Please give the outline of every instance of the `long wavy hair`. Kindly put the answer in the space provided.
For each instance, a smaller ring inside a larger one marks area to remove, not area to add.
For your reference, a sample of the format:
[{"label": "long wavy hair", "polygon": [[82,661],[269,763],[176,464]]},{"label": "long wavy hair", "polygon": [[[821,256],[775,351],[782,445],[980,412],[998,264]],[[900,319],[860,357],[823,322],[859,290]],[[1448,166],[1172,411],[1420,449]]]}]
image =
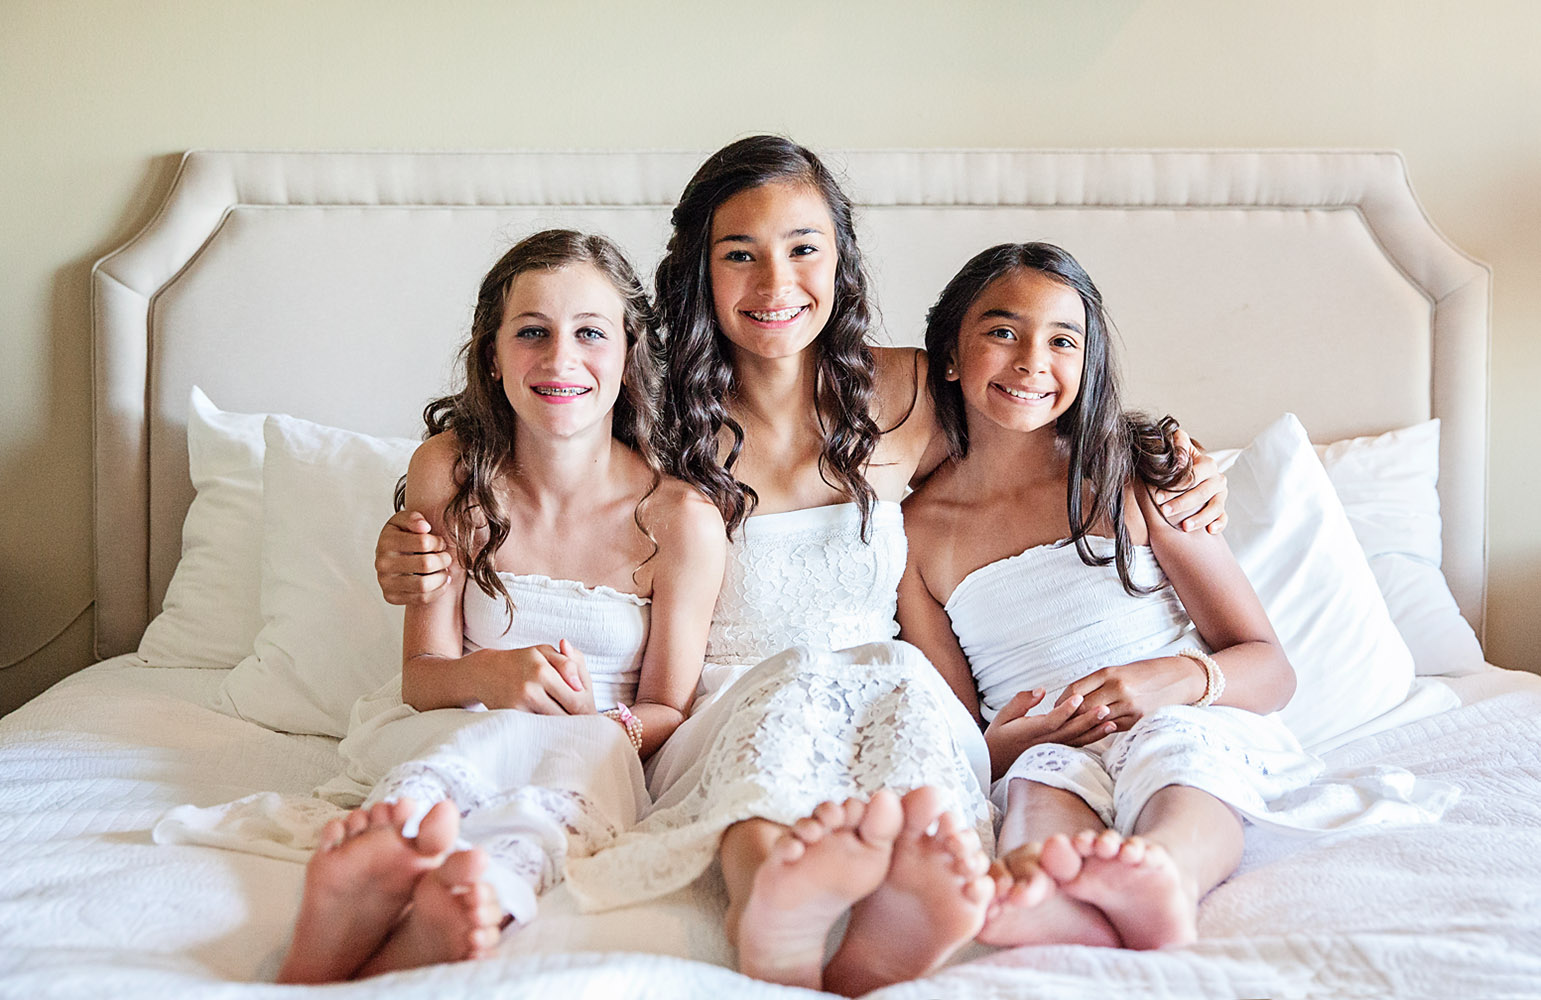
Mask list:
[{"label": "long wavy hair", "polygon": [[[979,296],[995,281],[1016,271],[1036,271],[1076,291],[1084,306],[1087,322],[1083,369],[1076,400],[1055,422],[1055,436],[1068,452],[1067,506],[1072,542],[1083,562],[1096,567],[1115,563],[1123,587],[1131,594],[1150,592],[1132,582],[1129,569],[1131,543],[1124,520],[1124,488],[1136,477],[1155,488],[1172,488],[1190,472],[1190,454],[1173,446],[1172,435],[1179,425],[1169,414],[1156,421],[1141,413],[1123,410],[1116,352],[1109,339],[1113,327],[1096,284],[1072,255],[1051,243],[1001,243],[974,256],[950,281],[928,313],[925,346],[933,361],[926,377],[951,456],[959,460],[969,452],[968,430],[961,387],[946,378],[947,363],[955,359],[962,321]],[[1086,538],[1099,523],[1111,525],[1116,548],[1112,556],[1097,556]]]},{"label": "long wavy hair", "polygon": [[[689,181],[671,218],[673,231],[654,281],[664,337],[665,391],[662,411],[669,471],[697,488],[720,509],[730,537],[757,504],[756,492],[732,473],[743,448],[744,430],[729,410],[738,385],[729,344],[717,322],[710,280],[711,228],[716,208],[737,193],[774,182],[806,183],[820,193],[834,222],[837,263],[832,314],[815,341],[815,409],[822,436],[819,470],[823,479],[859,505],[864,540],[876,494],[863,475],[881,434],[871,414],[875,393],[875,358],[866,338],[872,323],[867,282],[854,230],[852,205],[831,172],[810,150],[781,136],[757,135],[737,141],[712,154]],[[733,440],[725,459],[719,458],[719,433],[726,426]]]},{"label": "long wavy hair", "polygon": [[[643,519],[643,507],[660,485],[663,468],[657,449],[659,377],[655,315],[643,284],[621,250],[606,237],[569,230],[545,230],[519,241],[495,263],[480,284],[469,339],[458,353],[463,365],[463,387],[457,392],[431,401],[424,410],[425,438],[445,431],[454,432],[460,447],[453,468],[455,491],[444,512],[444,527],[450,549],[476,585],[489,596],[500,597],[512,613],[514,605],[496,570],[493,558],[509,534],[510,522],[500,485],[514,463],[515,415],[501,384],[493,376],[497,334],[503,322],[505,305],[516,278],[525,272],[554,270],[577,264],[590,264],[610,281],[623,300],[626,349],[621,388],[612,413],[612,436],[635,451],[652,472],[652,483],[632,514],[639,529],[658,547]],[[405,505],[405,476],[394,492],[397,511]]]}]

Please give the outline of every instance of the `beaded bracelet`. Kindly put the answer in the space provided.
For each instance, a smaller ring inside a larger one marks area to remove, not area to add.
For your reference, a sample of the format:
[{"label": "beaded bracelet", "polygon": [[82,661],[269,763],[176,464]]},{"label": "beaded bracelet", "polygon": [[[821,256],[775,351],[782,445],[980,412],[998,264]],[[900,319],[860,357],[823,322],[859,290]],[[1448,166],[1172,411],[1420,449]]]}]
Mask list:
[{"label": "beaded bracelet", "polygon": [[624,705],[619,705],[614,708],[601,713],[622,725],[626,732],[627,736],[635,751],[640,755],[642,751],[644,730],[642,721]]},{"label": "beaded bracelet", "polygon": [[1225,677],[1217,662],[1208,654],[1196,648],[1185,648],[1176,651],[1176,655],[1183,656],[1194,660],[1203,666],[1206,677],[1205,690],[1200,698],[1189,704],[1193,707],[1206,707],[1216,702],[1222,695],[1225,689]]}]

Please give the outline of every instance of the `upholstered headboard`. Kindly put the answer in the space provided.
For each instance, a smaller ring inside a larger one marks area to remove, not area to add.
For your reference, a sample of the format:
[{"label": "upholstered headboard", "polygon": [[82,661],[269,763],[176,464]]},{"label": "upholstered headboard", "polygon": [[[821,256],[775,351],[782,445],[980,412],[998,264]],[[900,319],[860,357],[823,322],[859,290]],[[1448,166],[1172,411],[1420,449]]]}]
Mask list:
[{"label": "upholstered headboard", "polygon": [[[1131,403],[1174,414],[1210,448],[1241,444],[1282,411],[1294,411],[1318,442],[1382,431],[1437,416],[1442,420],[1440,495],[1444,520],[1444,571],[1462,611],[1481,635],[1485,604],[1489,271],[1451,246],[1422,213],[1397,153],[1321,152],[1173,152],[866,151],[828,154],[859,205],[858,226],[888,342],[919,344],[927,305],[966,258],[996,241],[1043,239],[1071,249],[1099,283],[1121,333]],[[492,153],[270,153],[190,152],[159,215],[133,240],[94,268],[96,640],[100,656],[132,650],[161,601],[179,555],[181,522],[192,496],[184,437],[188,389],[198,383],[224,410],[285,412],[374,434],[416,435],[423,403],[446,386],[481,274],[515,239],[540,227],[563,225],[606,232],[649,271],[663,251],[670,207],[704,154],[668,152]]]}]

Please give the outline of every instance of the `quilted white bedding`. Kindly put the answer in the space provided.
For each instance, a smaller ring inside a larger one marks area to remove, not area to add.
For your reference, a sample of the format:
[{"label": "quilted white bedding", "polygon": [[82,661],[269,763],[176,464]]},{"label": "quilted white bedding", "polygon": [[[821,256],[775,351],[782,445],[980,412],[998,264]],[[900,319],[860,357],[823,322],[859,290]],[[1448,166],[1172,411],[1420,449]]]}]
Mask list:
[{"label": "quilted white bedding", "polygon": [[[1243,867],[1202,904],[1198,945],[1181,950],[1142,953],[1074,947],[974,950],[933,978],[884,990],[883,997],[1436,997],[1541,996],[1541,678],[1496,669],[1450,682],[1466,705],[1350,742],[1326,755],[1332,768],[1389,764],[1460,785],[1463,794],[1440,824],[1298,840],[1252,828]],[[304,794],[336,769],[334,740],[282,735],[204,708],[225,671],[148,668],[131,655],[96,665],[0,721],[0,996],[258,996],[300,989],[267,984],[282,956],[299,898],[303,869],[295,863],[209,848],[153,845],[148,831],[166,809],[182,803],[211,805],[263,790]],[[719,927],[723,899],[711,878],[646,908],[579,917],[560,890],[544,903],[541,921],[509,937],[489,961],[424,969],[326,989],[338,996],[369,997],[401,992],[438,997],[770,996],[791,992],[737,976]]]}]

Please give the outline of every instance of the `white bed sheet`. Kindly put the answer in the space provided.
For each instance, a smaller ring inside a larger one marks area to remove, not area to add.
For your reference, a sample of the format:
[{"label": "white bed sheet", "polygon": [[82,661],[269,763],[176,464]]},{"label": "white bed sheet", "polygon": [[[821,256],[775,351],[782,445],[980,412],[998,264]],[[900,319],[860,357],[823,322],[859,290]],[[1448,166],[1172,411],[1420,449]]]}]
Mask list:
[{"label": "white bed sheet", "polygon": [[[993,952],[979,947],[936,977],[882,991],[885,997],[981,996],[1056,997],[1102,993],[1127,997],[1515,997],[1541,994],[1541,677],[1496,669],[1454,682],[1465,706],[1364,738],[1327,754],[1333,768],[1391,764],[1461,785],[1464,795],[1439,825],[1299,839],[1252,829],[1240,872],[1208,897],[1200,912],[1200,941],[1191,948],[1145,953],[1060,946]],[[299,900],[303,870],[298,864],[209,848],[154,846],[148,831],[165,809],[183,803],[211,805],[263,790],[302,794],[333,773],[335,741],[280,735],[205,708],[224,671],[148,668],[132,656],[99,663],[0,721],[0,996],[257,996],[300,989],[271,985]],[[507,938],[495,956],[482,962],[436,967],[330,988],[339,996],[371,997],[397,991],[444,997],[793,995],[733,974],[720,928],[721,889],[710,879],[659,904],[580,918],[561,891],[547,898],[540,922]]]}]

